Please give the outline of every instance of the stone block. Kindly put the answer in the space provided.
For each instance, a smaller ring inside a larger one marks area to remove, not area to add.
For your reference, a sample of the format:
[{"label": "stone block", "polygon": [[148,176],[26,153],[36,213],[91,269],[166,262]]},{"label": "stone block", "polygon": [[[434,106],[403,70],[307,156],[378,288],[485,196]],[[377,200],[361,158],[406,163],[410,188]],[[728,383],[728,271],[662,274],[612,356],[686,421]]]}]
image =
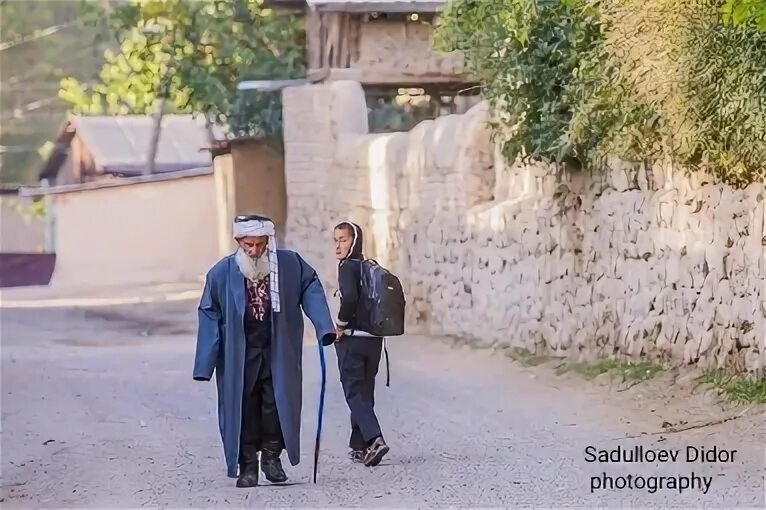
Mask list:
[{"label": "stone block", "polygon": [[763,377],[764,366],[765,362],[764,361],[765,356],[762,356],[758,349],[753,347],[745,349],[745,369],[750,373],[759,377]]},{"label": "stone block", "polygon": [[[494,342],[503,340],[511,327],[523,344],[532,346],[546,340],[552,350],[617,344],[627,353],[664,352],[697,363],[717,362],[740,348],[740,355],[764,337],[766,253],[762,244],[765,202],[757,185],[740,192],[719,184],[704,184],[696,174],[687,177],[669,165],[667,173],[620,162],[606,175],[610,190],[596,177],[580,173],[577,185],[547,165],[512,166],[493,162],[487,127],[475,114],[425,122],[409,133],[378,135],[341,134],[335,143],[332,130],[343,131],[337,120],[329,135],[293,124],[286,143],[290,237],[312,245],[321,245],[329,222],[354,211],[373,237],[375,249],[386,253],[407,285],[409,293],[436,330],[457,334],[470,331]],[[290,102],[291,111],[300,103],[313,116],[332,118],[319,93]],[[747,319],[757,324],[748,334],[739,333],[740,345],[727,343],[722,331]],[[485,205],[495,173],[502,172],[504,190],[495,203]],[[331,189],[346,197],[342,201],[314,200]],[[316,249],[322,271],[333,272],[332,260]],[[754,353],[750,366],[763,365],[763,355]],[[311,117],[316,131],[324,119]],[[559,205],[571,208],[558,215]],[[554,201],[555,191],[566,192]]]},{"label": "stone block", "polygon": [[609,183],[617,192],[624,192],[631,188],[634,180],[636,171],[635,166],[615,158],[609,158],[607,165],[610,169],[609,174]]},{"label": "stone block", "polygon": [[641,191],[647,191],[652,189],[654,184],[654,180],[651,171],[647,172],[646,166],[644,164],[640,164],[638,168],[637,173],[636,181],[638,186]]},{"label": "stone block", "polygon": [[728,253],[728,249],[721,245],[711,244],[705,250],[705,261],[709,271],[722,276],[726,274],[724,261]]}]

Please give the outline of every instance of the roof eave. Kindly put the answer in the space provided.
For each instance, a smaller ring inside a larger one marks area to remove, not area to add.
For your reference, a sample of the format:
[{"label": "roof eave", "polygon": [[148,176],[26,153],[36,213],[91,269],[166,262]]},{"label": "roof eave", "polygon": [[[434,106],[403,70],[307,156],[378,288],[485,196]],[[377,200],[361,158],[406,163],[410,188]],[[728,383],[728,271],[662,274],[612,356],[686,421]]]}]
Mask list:
[{"label": "roof eave", "polygon": [[442,11],[446,2],[441,0],[409,2],[404,0],[395,1],[375,0],[362,3],[354,2],[337,1],[324,3],[320,2],[310,4],[305,0],[266,0],[265,6],[274,9],[303,9],[314,8],[317,12],[330,13],[343,13],[358,14],[381,13],[437,13]]}]

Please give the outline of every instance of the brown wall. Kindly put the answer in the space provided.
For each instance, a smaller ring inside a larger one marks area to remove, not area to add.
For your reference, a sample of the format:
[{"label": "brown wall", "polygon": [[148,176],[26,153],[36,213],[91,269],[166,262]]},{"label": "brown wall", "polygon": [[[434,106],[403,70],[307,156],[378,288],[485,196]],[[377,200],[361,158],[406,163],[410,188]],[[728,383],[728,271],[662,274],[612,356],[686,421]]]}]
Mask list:
[{"label": "brown wall", "polygon": [[81,183],[88,181],[87,177],[95,174],[95,162],[92,155],[88,150],[86,145],[80,136],[76,134],[72,138],[69,147],[69,151],[64,161],[58,171],[55,178],[55,184],[58,186]]},{"label": "brown wall", "polygon": [[284,167],[284,159],[277,141],[269,142],[258,140],[242,140],[233,142],[230,149],[232,153],[217,156],[214,162],[219,209],[219,250],[224,254],[235,247],[231,235],[231,222],[236,214],[260,214],[272,218],[276,226],[278,243],[284,246],[285,228],[287,217],[287,210]]},{"label": "brown wall", "polygon": [[221,155],[215,155],[213,161],[217,211],[216,219],[218,236],[217,239],[217,249],[220,256],[224,256],[234,250],[235,244],[232,238],[232,223],[236,208],[235,187],[231,154],[223,154]]}]

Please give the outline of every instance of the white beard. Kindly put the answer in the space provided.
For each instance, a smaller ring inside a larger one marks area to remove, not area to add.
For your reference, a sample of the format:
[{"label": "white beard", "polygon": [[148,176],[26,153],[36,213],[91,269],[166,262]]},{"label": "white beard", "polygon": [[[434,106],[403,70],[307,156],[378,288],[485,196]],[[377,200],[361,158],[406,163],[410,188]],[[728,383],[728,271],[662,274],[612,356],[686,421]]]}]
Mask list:
[{"label": "white beard", "polygon": [[246,252],[240,248],[237,251],[235,255],[235,260],[241,273],[249,280],[253,282],[257,282],[263,279],[270,274],[270,266],[268,256],[268,251],[264,252],[262,256],[256,259],[251,258]]}]

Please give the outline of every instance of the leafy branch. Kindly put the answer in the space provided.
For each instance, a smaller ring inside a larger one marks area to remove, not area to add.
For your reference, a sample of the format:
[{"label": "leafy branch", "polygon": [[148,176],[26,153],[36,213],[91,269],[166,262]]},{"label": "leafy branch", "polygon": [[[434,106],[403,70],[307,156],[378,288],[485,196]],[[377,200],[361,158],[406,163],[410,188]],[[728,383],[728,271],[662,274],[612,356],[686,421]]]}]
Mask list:
[{"label": "leafy branch", "polygon": [[607,154],[641,162],[668,155],[688,168],[704,168],[731,184],[742,185],[766,178],[766,65],[766,33],[761,25],[766,3],[759,0],[497,0],[455,0],[448,5],[436,35],[441,48],[462,50],[469,70],[483,82],[483,93],[495,109],[498,127],[505,133],[505,154],[509,159],[532,157],[599,168]]},{"label": "leafy branch", "polygon": [[117,51],[105,51],[104,63],[96,83],[89,85],[68,77],[61,82],[60,97],[71,104],[77,114],[150,114],[157,97],[167,97],[171,112],[202,114],[221,123],[228,123],[234,135],[274,134],[281,129],[281,114],[278,119],[273,112],[282,106],[270,104],[279,97],[255,92],[237,93],[237,83],[247,79],[286,79],[301,76],[305,70],[305,37],[300,21],[294,16],[276,13],[263,7],[262,0],[199,0],[192,2],[181,0],[146,0],[142,2],[121,4],[107,14],[92,5],[86,7],[94,23],[107,23],[112,38],[118,42]]}]

